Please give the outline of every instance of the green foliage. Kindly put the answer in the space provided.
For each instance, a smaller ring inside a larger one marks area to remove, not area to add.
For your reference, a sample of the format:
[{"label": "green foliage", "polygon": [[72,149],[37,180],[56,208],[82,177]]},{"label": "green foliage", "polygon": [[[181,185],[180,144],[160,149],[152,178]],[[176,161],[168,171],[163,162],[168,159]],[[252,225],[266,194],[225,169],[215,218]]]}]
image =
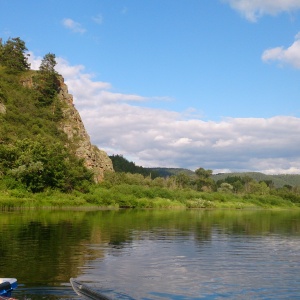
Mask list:
[{"label": "green foliage", "polygon": [[[145,203],[147,198],[149,202],[156,198],[167,199],[172,202],[175,201],[180,202],[188,208],[217,208],[217,207],[241,209],[245,208],[260,207],[267,208],[279,206],[280,207],[292,207],[293,203],[298,204],[296,195],[300,192],[296,189],[292,191],[286,188],[284,193],[286,200],[280,195],[274,197],[269,194],[277,190],[271,190],[265,182],[259,182],[255,181],[249,177],[239,178],[241,177],[228,177],[225,181],[223,180],[218,183],[218,192],[207,191],[197,191],[197,185],[195,188],[195,177],[190,177],[189,181],[185,181],[186,177],[180,173],[176,176],[165,178],[159,177],[152,180],[139,174],[119,173],[108,172],[105,176],[105,180],[101,183],[101,187],[107,189],[102,200],[102,196],[93,197],[93,202],[98,204],[103,203],[104,197],[111,204],[118,204],[125,207],[138,207],[143,202],[143,207],[151,205]],[[205,173],[208,179],[210,172]],[[187,185],[183,187],[183,182]],[[140,202],[135,202],[144,199]]]},{"label": "green foliage", "polygon": [[26,55],[25,56],[25,51],[27,51],[25,44],[24,40],[23,42],[19,37],[16,38],[8,39],[6,43],[2,44],[2,40],[1,42],[0,51],[0,65],[7,67],[10,72],[21,72],[29,69],[30,65],[28,62],[28,59]]},{"label": "green foliage", "polygon": [[152,172],[155,172],[159,174],[159,176],[166,178],[168,177],[180,175],[178,174],[184,174],[190,177],[192,177],[196,174],[192,171],[187,169],[179,168],[145,168]]},{"label": "green foliage", "polygon": [[55,54],[49,53],[44,56],[40,66],[39,71],[33,78],[34,87],[37,92],[37,99],[40,106],[46,106],[52,104],[58,92],[59,88],[58,74],[55,70],[56,62],[55,58]]},{"label": "green foliage", "polygon": [[[281,175],[267,175],[256,172],[232,173],[226,173],[212,174],[212,170],[207,170],[199,168],[210,173],[208,177],[215,181],[216,185],[212,184],[213,190],[215,190],[220,187],[223,182],[228,183],[233,186],[233,193],[240,193],[244,192],[245,184],[253,180],[260,183],[265,182],[270,189],[282,187],[285,185],[296,186],[300,186],[300,175],[293,174]],[[158,178],[161,183],[166,179],[173,178],[173,183],[176,187],[189,188],[197,187],[195,180],[198,176],[192,171],[187,169],[177,168],[143,168],[149,172],[147,173],[139,172],[144,176],[148,176],[151,172],[151,178]],[[117,160],[114,164],[114,169],[118,172],[124,172],[139,173],[137,172],[132,172],[132,168],[136,164],[127,160],[121,155],[110,156],[112,161]],[[207,177],[200,174],[200,177]],[[130,164],[127,168],[126,164]],[[170,186],[171,182],[169,182]]]},{"label": "green foliage", "polygon": [[43,58],[40,66],[39,69],[42,73],[56,73],[55,68],[56,64],[56,59],[55,54],[51,53],[47,53]]},{"label": "green foliage", "polygon": [[175,176],[177,186],[179,186],[181,188],[185,188],[190,187],[191,183],[191,177],[186,174],[186,173],[181,172],[179,173]]},{"label": "green foliage", "polygon": [[230,193],[232,192],[234,188],[233,185],[230,184],[226,182],[222,182],[224,183],[221,183],[220,188],[219,187],[218,191],[226,193]]},{"label": "green foliage", "polygon": [[[232,191],[236,193],[251,193],[259,195],[269,194],[270,190],[270,188],[273,188],[273,182],[270,180],[266,180],[258,182],[249,176],[228,176],[224,179],[219,179],[216,183],[218,190],[225,192],[226,188],[228,191],[228,188]],[[225,189],[223,188],[226,187]]]},{"label": "green foliage", "polygon": [[[296,186],[300,186],[300,175],[298,174],[287,174],[271,175],[267,175],[262,173],[256,172],[245,172],[243,173],[222,173],[213,175],[212,178],[217,182],[221,180],[225,180],[227,178],[232,178],[235,182],[237,177],[242,183],[244,180],[244,178],[250,178],[258,182],[263,181],[265,181],[269,188],[280,188],[286,185]],[[226,180],[226,182],[232,184],[232,183]]]},{"label": "green foliage", "polygon": [[37,96],[36,97],[39,105],[44,106],[46,106],[52,104],[58,92],[58,88],[59,88],[57,76],[55,73],[51,73],[39,72],[38,74],[33,77],[34,87],[37,92]]},{"label": "green foliage", "polygon": [[[49,53],[44,56],[39,71],[30,71],[25,53],[26,47],[22,39],[10,39],[4,44],[0,43],[0,103],[5,106],[5,111],[0,116],[0,206],[10,208],[15,205],[32,207],[46,205],[54,206],[71,205],[80,206],[84,205],[132,208],[166,208],[170,207],[209,208],[220,207],[231,208],[285,206],[292,207],[300,206],[300,190],[290,181],[282,179],[292,178],[287,176],[280,177],[284,187],[278,188],[275,177],[266,177],[259,173],[235,174],[220,178],[212,175],[212,171],[199,168],[194,172],[182,169],[148,169],[138,166],[119,155],[110,156],[116,172],[107,172],[104,182],[98,185],[92,185],[92,173],[85,168],[82,161],[78,160],[70,149],[66,148],[68,138],[59,128],[59,122],[63,116],[63,104],[58,100],[59,84],[59,76],[55,70],[55,54]],[[164,177],[158,177],[165,171]]]},{"label": "green foliage", "polygon": [[25,185],[18,181],[10,177],[4,176],[0,182],[0,208],[9,209],[20,206],[23,207],[46,207],[85,206],[113,208],[177,208],[200,209],[226,208],[233,209],[260,208],[295,208],[300,207],[300,202],[293,202],[296,198],[288,200],[278,195],[237,194],[225,192],[202,192],[191,189],[178,189],[156,186],[153,179],[151,184],[147,178],[138,184],[124,183],[128,180],[127,176],[138,175],[134,174],[123,173],[122,176],[117,176],[119,182],[112,184],[113,177],[106,178],[101,184],[89,184],[89,188],[84,194],[75,190],[71,193],[65,194],[51,188],[46,188],[43,192],[34,194],[28,191]]},{"label": "green foliage", "polygon": [[215,187],[215,183],[211,177],[212,175],[212,170],[206,170],[203,168],[198,168],[195,172],[195,173],[197,177],[195,181],[196,187],[197,185],[197,190],[210,191],[212,191]]},{"label": "green foliage", "polygon": [[[2,188],[10,190],[23,190],[36,193],[49,189],[57,189],[61,191],[68,192],[76,189],[84,192],[88,192],[88,186],[92,181],[92,173],[85,168],[82,161],[78,160],[72,152],[64,146],[67,144],[67,137],[59,128],[58,122],[62,116],[62,104],[56,97],[59,87],[58,74],[54,71],[55,61],[55,56],[51,54],[46,55],[41,66],[41,71],[28,71],[26,65],[17,72],[11,72],[12,65],[8,65],[8,62],[14,61],[16,54],[25,51],[25,45],[19,39],[11,39],[5,45],[1,45],[1,53],[7,56],[1,56],[0,77],[0,92],[1,102],[6,106],[6,112],[0,115],[1,119],[0,128],[0,175]],[[5,51],[6,47],[12,47],[13,43],[12,59]],[[12,197],[16,197],[15,193]]]},{"label": "green foliage", "polygon": [[99,206],[114,206],[118,205],[118,207],[123,208],[156,208],[179,207],[184,207],[184,204],[179,200],[178,195],[175,191],[171,191],[167,189],[163,188],[152,188],[148,186],[137,185],[133,185],[122,183],[123,184],[114,185],[107,189],[107,184],[103,183],[100,186],[95,188],[95,189],[85,196],[86,201],[91,204]]},{"label": "green foliage", "polygon": [[70,157],[65,147],[59,142],[49,144],[47,140],[41,137],[37,140],[33,140],[27,139],[19,140],[13,145],[0,145],[0,160],[2,164],[1,168],[4,175],[11,177],[25,186],[29,190],[33,192],[40,192],[48,188],[59,189],[63,191],[70,191],[76,188],[79,190],[84,182],[92,180],[92,174],[83,166],[83,162],[78,160],[74,157]]},{"label": "green foliage", "polygon": [[56,98],[51,105],[46,107],[42,107],[37,103],[38,91],[24,86],[19,82],[25,80],[24,78],[31,78],[33,72],[24,72],[21,76],[9,74],[6,69],[0,69],[0,85],[3,97],[3,102],[6,107],[6,114],[0,114],[1,118],[0,135],[0,143],[11,143],[20,138],[33,138],[34,135],[40,134],[45,137],[51,142],[54,139],[62,140],[66,138],[63,132],[58,129],[58,125],[56,122],[60,120],[62,115],[61,112],[62,105]]},{"label": "green foliage", "polygon": [[264,195],[269,194],[270,189],[269,188],[266,183],[262,181],[263,182],[257,182],[253,180],[251,180],[245,184],[245,192],[248,193],[260,195]]},{"label": "green foliage", "polygon": [[112,161],[114,170],[117,172],[123,172],[135,174],[140,174],[144,176],[151,176],[151,178],[155,178],[159,176],[157,172],[150,169],[147,169],[140,166],[136,166],[134,162],[130,162],[125,158],[121,155],[111,155],[113,156],[109,156]]},{"label": "green foliage", "polygon": [[186,207],[191,209],[200,208],[216,208],[216,204],[214,202],[207,200],[202,199],[200,198],[201,199],[189,200],[186,203]]},{"label": "green foliage", "polygon": [[285,187],[275,190],[272,191],[272,195],[279,196],[279,197],[292,202],[295,203],[300,204],[300,193],[298,189],[295,189],[295,190]]},{"label": "green foliage", "polygon": [[259,196],[251,194],[249,194],[242,197],[247,202],[253,203],[256,207],[268,208],[281,207],[295,207],[291,201],[287,201],[284,199],[275,195],[261,195]]}]

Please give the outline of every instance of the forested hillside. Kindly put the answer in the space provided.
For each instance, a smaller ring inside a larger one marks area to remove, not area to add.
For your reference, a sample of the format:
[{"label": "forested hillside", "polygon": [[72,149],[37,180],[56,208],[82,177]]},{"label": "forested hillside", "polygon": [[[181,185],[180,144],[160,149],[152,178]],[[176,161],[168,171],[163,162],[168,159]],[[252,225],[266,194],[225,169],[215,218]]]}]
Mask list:
[{"label": "forested hillside", "polygon": [[25,43],[19,38],[13,38],[4,43],[0,42],[0,170],[1,184],[11,187],[22,186],[33,192],[39,192],[51,187],[65,191],[76,189],[82,189],[86,183],[91,182],[93,175],[75,155],[73,149],[64,146],[68,144],[66,135],[58,126],[63,117],[62,110],[64,103],[58,99],[59,85],[58,75],[54,68],[56,64],[55,55],[50,53],[44,55],[39,71],[30,70]]},{"label": "forested hillside", "polygon": [[119,154],[115,155],[109,156],[112,161],[114,170],[117,172],[122,172],[136,174],[140,174],[144,176],[149,176],[154,179],[155,178],[161,176],[159,173],[152,169],[143,168],[142,166],[137,166],[134,162],[130,162],[130,161],[123,157],[123,155],[117,155]]},{"label": "forested hillside", "polygon": [[[177,176],[186,176],[191,178],[195,178],[196,176],[195,172],[191,170],[182,168],[145,168],[141,166],[136,166],[134,162],[130,162],[125,158],[121,155],[113,155],[109,157],[112,159],[114,166],[114,170],[117,172],[125,172],[143,174],[141,175],[148,176],[151,174],[151,178],[161,177],[165,178]],[[288,174],[268,175],[258,172],[250,172],[236,173],[226,173],[212,174],[211,178],[217,183],[224,182],[229,178],[250,178],[258,182],[264,182],[271,183],[273,187],[278,188],[285,187],[300,187],[300,174]]]},{"label": "forested hillside", "polygon": [[[265,182],[275,188],[290,187],[300,187],[300,175],[296,174],[290,174],[268,175],[258,172],[250,172],[236,173],[226,173],[212,174],[211,177],[218,186],[223,182],[228,182],[232,181],[237,178],[242,181],[246,178],[250,178],[257,182]],[[188,178],[195,178],[196,176],[195,172],[191,170],[182,168],[145,168],[141,166],[138,166],[133,162],[128,161],[123,155],[112,155],[110,157],[113,163],[114,169],[117,172],[126,172],[134,174],[141,174],[144,176],[151,176],[151,178],[161,177],[165,178],[172,177],[181,177],[185,176]]]},{"label": "forested hillside", "polygon": [[146,169],[151,170],[156,172],[162,177],[168,177],[180,174],[181,173],[185,174],[189,176],[193,176],[196,174],[192,171],[187,169],[179,168],[162,168],[158,167],[156,168],[148,168]]},{"label": "forested hillside", "polygon": [[272,175],[268,175],[258,172],[246,172],[242,173],[228,173],[216,174],[212,176],[215,181],[222,180],[226,179],[228,177],[232,177],[236,176],[243,177],[249,177],[259,182],[260,181],[268,181],[273,183],[274,187],[278,187],[277,188],[285,186],[292,186],[290,187],[300,186],[300,175],[298,174],[284,174]]}]

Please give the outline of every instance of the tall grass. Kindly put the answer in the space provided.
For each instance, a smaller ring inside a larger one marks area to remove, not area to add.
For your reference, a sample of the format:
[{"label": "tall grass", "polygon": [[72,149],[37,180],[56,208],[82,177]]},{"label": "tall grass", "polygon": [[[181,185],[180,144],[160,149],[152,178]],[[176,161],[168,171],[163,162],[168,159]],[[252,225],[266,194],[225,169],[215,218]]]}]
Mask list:
[{"label": "tall grass", "polygon": [[299,203],[294,203],[277,195],[252,195],[254,194],[239,195],[230,193],[214,192],[200,192],[189,189],[173,189],[164,187],[133,184],[122,183],[114,185],[108,184],[101,184],[90,186],[89,192],[85,193],[75,191],[71,193],[63,193],[59,191],[50,189],[40,193],[32,193],[22,189],[15,188],[10,189],[0,184],[0,209],[7,210],[17,208],[43,208],[47,207],[54,208],[72,207],[109,208],[136,208],[140,209],[171,208],[204,209],[224,208],[233,209],[256,208],[273,208],[277,207],[286,208],[295,208],[299,207]]}]

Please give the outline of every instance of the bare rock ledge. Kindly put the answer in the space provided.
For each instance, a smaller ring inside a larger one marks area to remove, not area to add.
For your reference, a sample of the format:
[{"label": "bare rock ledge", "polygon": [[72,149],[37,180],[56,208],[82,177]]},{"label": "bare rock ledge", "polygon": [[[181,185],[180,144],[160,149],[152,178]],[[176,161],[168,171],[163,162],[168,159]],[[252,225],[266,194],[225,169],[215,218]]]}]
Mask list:
[{"label": "bare rock ledge", "polygon": [[85,128],[79,113],[74,106],[73,101],[73,96],[68,93],[68,88],[64,81],[63,77],[59,76],[59,81],[60,89],[58,97],[63,103],[63,118],[59,126],[66,134],[70,143],[71,149],[75,149],[75,153],[78,158],[83,159],[86,167],[94,172],[94,178],[95,182],[99,182],[103,180],[105,171],[113,171],[113,167],[112,162],[106,152],[91,144],[90,138]]}]

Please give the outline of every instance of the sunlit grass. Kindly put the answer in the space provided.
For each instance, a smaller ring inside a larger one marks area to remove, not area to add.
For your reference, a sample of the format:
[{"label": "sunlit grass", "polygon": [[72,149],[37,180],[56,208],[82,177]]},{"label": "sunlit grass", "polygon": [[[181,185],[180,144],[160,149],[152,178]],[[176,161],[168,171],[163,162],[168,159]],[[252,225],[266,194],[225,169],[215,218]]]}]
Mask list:
[{"label": "sunlit grass", "polygon": [[258,208],[262,209],[279,208],[296,208],[300,206],[278,196],[270,195],[240,195],[216,192],[212,193],[208,192],[199,192],[191,190],[173,189],[124,184],[115,186],[107,187],[100,185],[92,186],[89,193],[83,193],[76,191],[69,193],[65,193],[55,190],[50,190],[40,193],[32,193],[25,190],[19,190],[17,189],[0,191],[0,205],[1,209],[6,210],[17,208],[31,209],[36,208],[66,208],[70,207],[77,208],[86,208],[95,209],[99,208],[112,209],[124,208],[147,209],[171,209],[175,208],[186,209],[241,209]]}]

